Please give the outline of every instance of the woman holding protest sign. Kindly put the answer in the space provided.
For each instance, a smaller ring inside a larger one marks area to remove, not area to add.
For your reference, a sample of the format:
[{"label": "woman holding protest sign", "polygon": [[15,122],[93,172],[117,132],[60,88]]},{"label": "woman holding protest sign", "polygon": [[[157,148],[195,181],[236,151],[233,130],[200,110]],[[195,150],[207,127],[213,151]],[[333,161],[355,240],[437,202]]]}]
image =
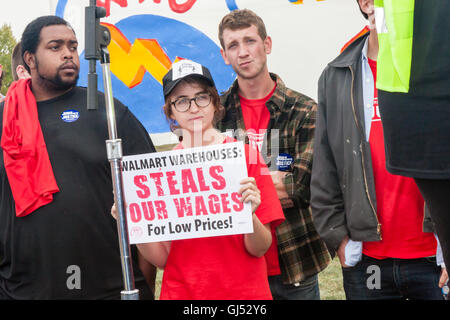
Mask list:
[{"label": "woman holding protest sign", "polygon": [[[149,261],[164,270],[160,299],[181,299],[185,300],[200,299],[206,300],[217,299],[272,299],[268,283],[267,270],[279,269],[274,228],[285,219],[274,187],[266,166],[256,151],[252,153],[249,146],[245,145],[248,178],[242,179],[239,192],[242,202],[250,202],[252,210],[253,233],[230,235],[138,244],[139,251]],[[208,68],[188,60],[182,60],[175,63],[163,79],[163,90],[165,99],[164,112],[174,131],[182,137],[181,142],[175,149],[181,149],[233,142],[236,140],[227,137],[214,128],[215,124],[223,115],[223,110],[218,93]],[[250,157],[257,161],[249,161]],[[113,217],[115,213],[114,207],[112,211]]]}]

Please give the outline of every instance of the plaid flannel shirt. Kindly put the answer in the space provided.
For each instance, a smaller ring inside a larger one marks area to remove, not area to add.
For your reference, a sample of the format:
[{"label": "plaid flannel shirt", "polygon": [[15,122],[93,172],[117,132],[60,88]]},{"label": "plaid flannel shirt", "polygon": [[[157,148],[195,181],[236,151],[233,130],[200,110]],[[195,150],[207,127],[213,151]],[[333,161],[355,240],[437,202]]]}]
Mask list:
[{"label": "plaid flannel shirt", "polygon": [[[266,104],[270,114],[270,119],[261,150],[261,153],[270,171],[278,170],[276,163],[277,156],[282,153],[287,153],[293,157],[293,164],[284,179],[284,183],[289,197],[288,201],[295,205],[288,208],[282,207],[286,220],[276,228],[279,260],[283,282],[292,284],[300,282],[326,268],[331,260],[330,255],[324,242],[319,236],[314,226],[309,202],[310,196],[310,183],[312,162],[313,142],[317,104],[310,98],[286,87],[278,75],[270,73],[271,77],[277,84],[275,91]],[[238,84],[236,80],[228,90],[221,95],[221,102],[226,110],[225,118],[217,124],[218,129],[224,132],[232,130],[233,137],[248,144],[248,137],[245,131],[245,126],[238,94]],[[280,199],[283,206],[285,199]]]}]

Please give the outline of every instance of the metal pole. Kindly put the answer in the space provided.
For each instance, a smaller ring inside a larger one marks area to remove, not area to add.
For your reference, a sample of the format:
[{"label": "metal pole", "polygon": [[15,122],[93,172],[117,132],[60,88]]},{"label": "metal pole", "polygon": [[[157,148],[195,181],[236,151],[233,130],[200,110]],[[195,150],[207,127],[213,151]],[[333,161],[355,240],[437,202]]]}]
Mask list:
[{"label": "metal pole", "polygon": [[88,110],[96,110],[98,105],[97,86],[96,61],[100,60],[103,71],[104,89],[109,138],[106,142],[107,156],[111,166],[112,179],[114,198],[118,212],[118,220],[117,222],[124,288],[121,292],[121,296],[122,300],[139,300],[139,291],[135,289],[127,225],[123,192],[122,171],[121,165],[122,153],[122,148],[121,139],[118,138],[117,133],[113,94],[112,89],[110,67],[109,68],[110,59],[107,47],[111,40],[109,30],[105,27],[100,25],[100,18],[106,17],[106,10],[102,7],[96,7],[96,0],[90,0],[90,6],[85,8],[85,57],[89,62],[88,85]]},{"label": "metal pole", "polygon": [[121,300],[139,300],[139,290],[135,288],[130,249],[127,223],[125,213],[125,207],[123,193],[122,168],[121,166],[122,152],[122,147],[121,140],[117,136],[116,120],[115,115],[114,100],[112,90],[111,77],[109,63],[109,53],[105,47],[101,47],[101,62],[103,74],[104,89],[109,136],[109,140],[106,140],[107,155],[111,165],[112,178],[114,195],[114,199],[118,212],[118,232],[124,285],[124,289],[121,293]]}]

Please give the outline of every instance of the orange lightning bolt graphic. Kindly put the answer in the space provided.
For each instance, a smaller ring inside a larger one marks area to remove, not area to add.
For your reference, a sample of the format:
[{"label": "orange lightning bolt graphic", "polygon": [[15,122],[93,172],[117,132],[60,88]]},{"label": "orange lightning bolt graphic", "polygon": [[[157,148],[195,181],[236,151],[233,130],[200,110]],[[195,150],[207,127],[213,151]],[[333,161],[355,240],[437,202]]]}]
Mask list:
[{"label": "orange lightning bolt graphic", "polygon": [[116,26],[106,23],[100,23],[108,28],[111,34],[111,41],[108,47],[111,59],[110,68],[112,73],[126,85],[131,88],[137,85],[141,82],[146,71],[148,71],[158,82],[162,84],[162,78],[171,67],[172,63],[164,51],[155,39],[136,39],[132,45]]}]

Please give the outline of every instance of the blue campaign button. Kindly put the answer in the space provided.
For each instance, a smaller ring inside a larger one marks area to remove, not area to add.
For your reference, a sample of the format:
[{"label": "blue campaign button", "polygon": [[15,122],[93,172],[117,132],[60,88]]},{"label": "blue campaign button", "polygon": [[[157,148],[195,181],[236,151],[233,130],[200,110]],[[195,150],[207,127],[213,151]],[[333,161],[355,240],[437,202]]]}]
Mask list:
[{"label": "blue campaign button", "polygon": [[285,153],[282,153],[278,155],[276,160],[277,162],[277,166],[279,171],[289,171],[294,161],[293,157],[289,154]]},{"label": "blue campaign button", "polygon": [[78,120],[80,115],[78,111],[73,109],[69,109],[71,110],[67,110],[61,113],[61,119],[65,122],[73,122],[77,120]]}]

